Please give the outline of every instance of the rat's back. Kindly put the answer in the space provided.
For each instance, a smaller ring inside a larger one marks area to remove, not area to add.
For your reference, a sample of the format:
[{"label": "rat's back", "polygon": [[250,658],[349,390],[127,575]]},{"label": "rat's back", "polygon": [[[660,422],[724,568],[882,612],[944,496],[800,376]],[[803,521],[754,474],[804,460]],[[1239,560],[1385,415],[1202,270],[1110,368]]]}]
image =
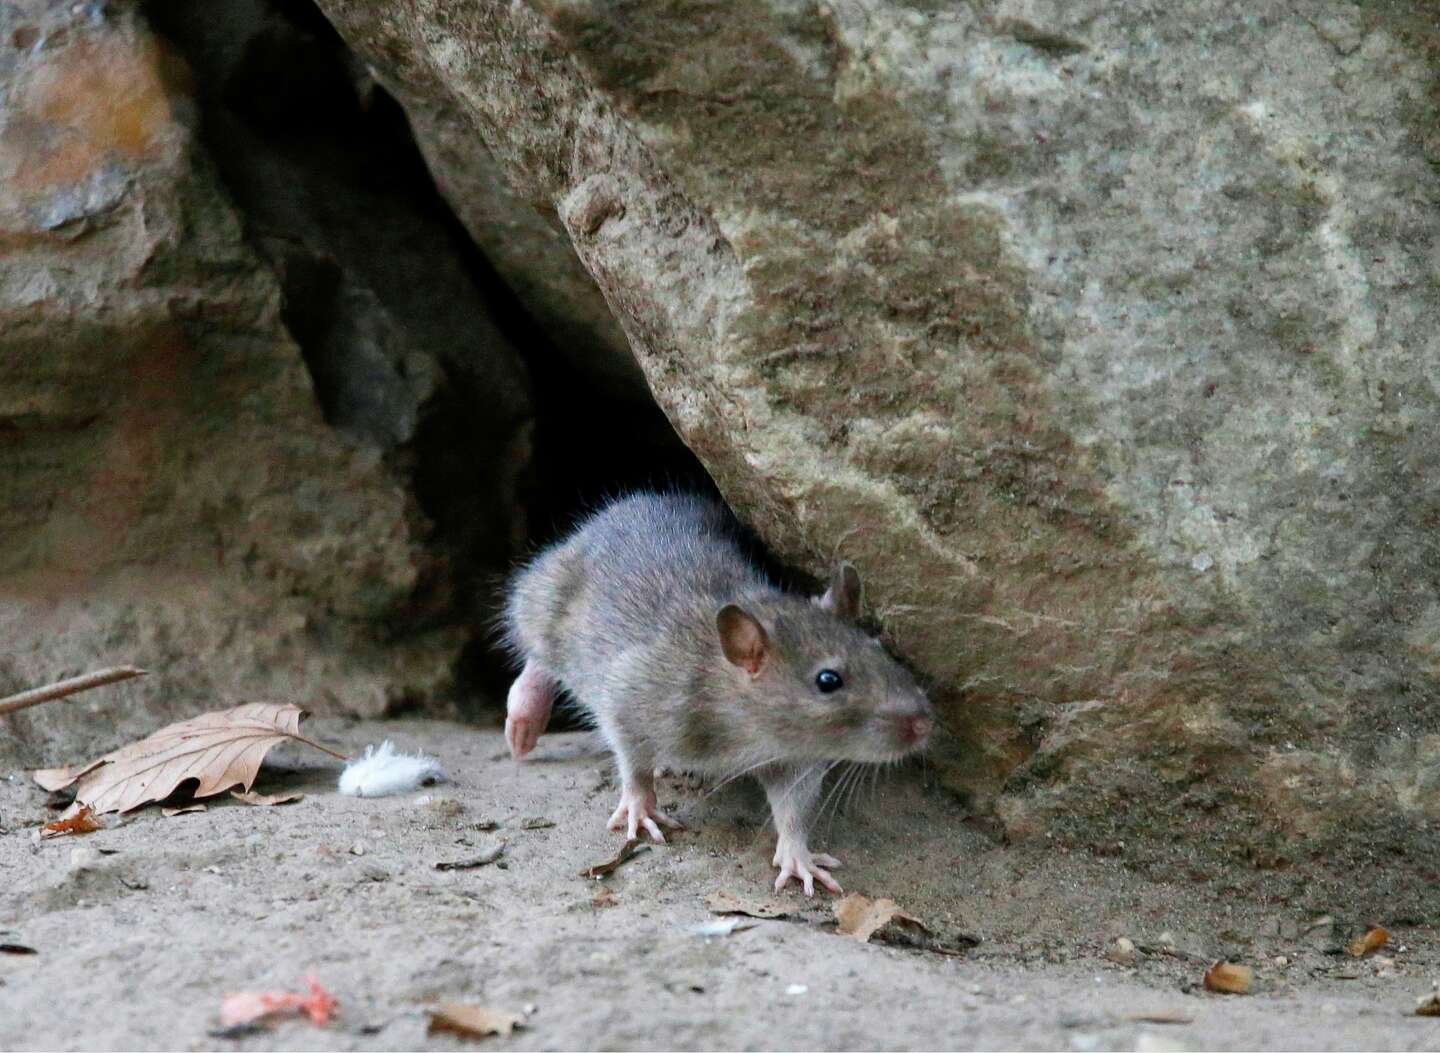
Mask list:
[{"label": "rat's back", "polygon": [[617,654],[646,645],[698,609],[712,610],[761,581],[758,573],[739,549],[734,522],[722,505],[711,499],[687,494],[639,493],[616,500],[582,522],[570,536],[545,551],[514,578],[506,608],[507,641],[517,653],[552,671],[562,680],[583,675]]}]

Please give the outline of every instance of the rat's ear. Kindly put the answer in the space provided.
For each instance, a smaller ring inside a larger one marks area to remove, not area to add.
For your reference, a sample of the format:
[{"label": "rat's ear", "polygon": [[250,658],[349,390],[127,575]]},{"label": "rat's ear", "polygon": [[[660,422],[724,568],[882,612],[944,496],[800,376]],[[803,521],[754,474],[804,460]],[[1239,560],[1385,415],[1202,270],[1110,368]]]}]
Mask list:
[{"label": "rat's ear", "polygon": [[716,625],[723,651],[728,661],[749,673],[752,677],[758,675],[765,661],[769,648],[768,636],[759,621],[738,605],[728,604],[721,608],[716,617]]},{"label": "rat's ear", "polygon": [[820,607],[846,620],[857,620],[861,614],[862,596],[862,584],[857,571],[852,564],[845,562],[836,566],[828,589],[817,601]]}]

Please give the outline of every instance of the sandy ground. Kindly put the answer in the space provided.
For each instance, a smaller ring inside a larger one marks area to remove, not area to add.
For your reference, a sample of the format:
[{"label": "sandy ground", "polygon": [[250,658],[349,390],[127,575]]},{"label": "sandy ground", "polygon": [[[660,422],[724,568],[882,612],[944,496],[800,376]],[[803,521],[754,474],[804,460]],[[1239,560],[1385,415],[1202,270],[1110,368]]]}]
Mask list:
[{"label": "sandy ground", "polygon": [[[947,939],[976,935],[982,942],[959,958],[901,946],[864,945],[834,933],[829,898],[781,897],[804,911],[795,919],[761,921],[725,937],[699,937],[690,928],[711,919],[703,900],[716,890],[767,899],[771,845],[758,789],[736,784],[711,793],[674,778],[660,794],[691,826],[671,844],[639,854],[605,882],[611,904],[595,904],[601,885],[578,871],[611,855],[619,842],[603,828],[615,796],[607,762],[586,734],[547,735],[532,763],[511,764],[497,732],[435,722],[371,724],[313,721],[311,733],[348,751],[386,737],[440,757],[453,781],[403,798],[355,800],[333,792],[338,764],[316,752],[288,746],[273,752],[256,789],[305,792],[296,805],[256,809],[225,799],[203,812],[166,818],[152,807],[99,834],[39,842],[46,797],[18,771],[0,776],[0,942],[33,946],[38,955],[0,955],[0,1046],[9,1049],[568,1049],[970,1048],[1139,1049],[1432,1049],[1440,1046],[1440,1019],[1413,1016],[1414,1001],[1440,972],[1437,930],[1399,923],[1380,958],[1356,959],[1334,951],[1364,925],[1359,918],[1316,923],[1316,894],[1299,874],[1265,895],[1265,885],[1157,878],[1117,847],[1089,851],[998,845],[919,769],[891,774],[818,829],[822,844],[845,860],[846,889],[892,897]],[[239,1039],[212,1036],[222,995],[233,990],[296,986],[310,969],[340,999],[341,1013],[327,1030],[296,1019]],[[426,1006],[445,999],[529,1013],[523,1031],[479,1043],[427,1032]],[[1224,955],[1256,966],[1256,994],[1220,997],[1198,987],[1207,959]],[[504,840],[503,865],[441,872],[433,864],[474,856]],[[1145,949],[1132,965],[1108,961],[1104,953],[1123,934]],[[1173,1013],[1191,1022],[1160,1025],[1136,1016]]]}]

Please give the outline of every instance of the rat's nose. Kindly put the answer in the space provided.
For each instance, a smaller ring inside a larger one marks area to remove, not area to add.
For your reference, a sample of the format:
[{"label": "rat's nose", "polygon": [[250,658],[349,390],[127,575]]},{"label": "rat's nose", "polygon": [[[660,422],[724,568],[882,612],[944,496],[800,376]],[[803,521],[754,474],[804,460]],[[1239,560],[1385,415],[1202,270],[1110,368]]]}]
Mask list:
[{"label": "rat's nose", "polygon": [[929,735],[933,728],[933,722],[929,717],[921,715],[913,715],[899,719],[900,738],[908,743],[917,743],[922,741]]}]

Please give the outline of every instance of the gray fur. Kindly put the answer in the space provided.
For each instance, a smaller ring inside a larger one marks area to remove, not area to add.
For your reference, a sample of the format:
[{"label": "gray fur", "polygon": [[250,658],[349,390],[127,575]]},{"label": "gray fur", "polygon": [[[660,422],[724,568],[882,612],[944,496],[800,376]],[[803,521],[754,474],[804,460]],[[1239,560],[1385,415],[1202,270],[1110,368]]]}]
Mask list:
[{"label": "gray fur", "polygon": [[[858,612],[861,585],[852,567],[839,569],[827,602],[780,592],[742,555],[729,513],[718,503],[692,495],[642,493],[617,500],[585,521],[571,536],[541,554],[515,577],[505,612],[507,641],[519,658],[537,663],[593,717],[628,775],[660,764],[728,776],[753,769],[767,785],[837,760],[880,762],[896,759],[916,748],[894,729],[907,716],[931,717],[931,707],[911,677],[866,633],[831,610]],[[725,659],[716,614],[733,602],[763,625],[769,646],[764,665],[755,677]],[[827,696],[817,690],[814,677],[822,667],[839,671],[846,686]],[[813,798],[808,779],[797,796]]]}]

